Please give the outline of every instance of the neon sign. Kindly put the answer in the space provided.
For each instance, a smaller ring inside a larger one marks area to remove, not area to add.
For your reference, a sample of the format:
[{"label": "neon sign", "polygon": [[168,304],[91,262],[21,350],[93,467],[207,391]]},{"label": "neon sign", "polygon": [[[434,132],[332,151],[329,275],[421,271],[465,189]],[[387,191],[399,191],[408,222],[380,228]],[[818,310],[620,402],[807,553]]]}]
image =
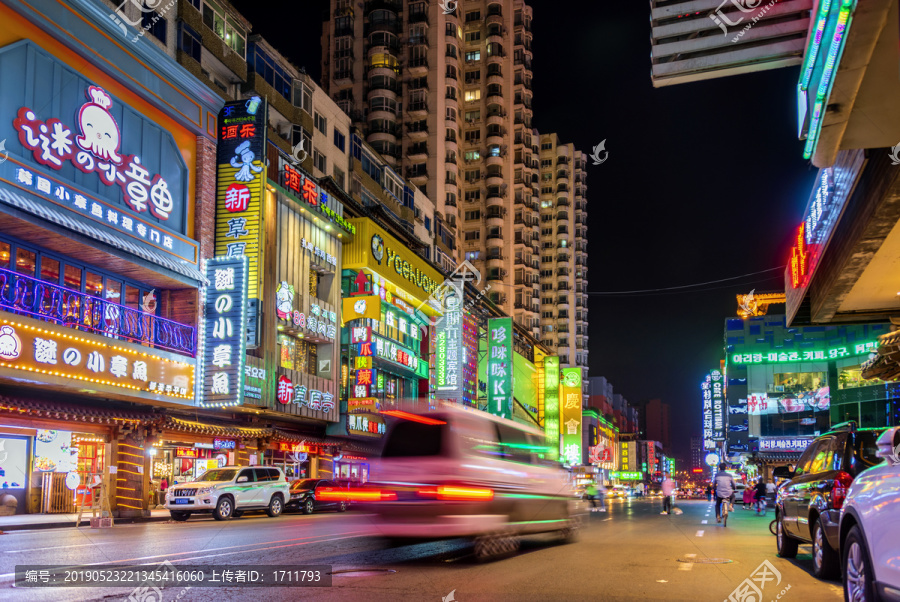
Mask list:
[{"label": "neon sign", "polygon": [[735,354],[731,356],[731,361],[736,364],[759,364],[808,361],[824,361],[860,355],[865,355],[876,351],[878,347],[878,341],[871,341],[852,345],[848,345],[830,348],[826,350],[788,351],[774,351],[765,353],[743,354]]},{"label": "neon sign", "polygon": [[791,254],[790,263],[792,288],[798,288],[806,283],[806,278],[808,274],[809,260],[809,253],[806,241],[805,231],[806,223],[804,222],[799,227],[797,233],[795,246],[791,250]]}]

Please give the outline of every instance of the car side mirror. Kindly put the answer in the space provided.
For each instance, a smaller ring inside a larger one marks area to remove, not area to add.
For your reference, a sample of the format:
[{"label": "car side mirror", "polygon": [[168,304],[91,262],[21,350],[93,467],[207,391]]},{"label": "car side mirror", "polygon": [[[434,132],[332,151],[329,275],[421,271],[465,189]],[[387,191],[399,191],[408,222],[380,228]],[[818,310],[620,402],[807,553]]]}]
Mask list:
[{"label": "car side mirror", "polygon": [[773,477],[783,479],[792,479],[793,477],[794,471],[791,471],[789,467],[785,466],[777,467],[773,470]]},{"label": "car side mirror", "polygon": [[876,457],[887,459],[889,465],[895,465],[900,464],[898,460],[900,444],[900,427],[894,427],[886,430],[878,439],[876,443],[877,450]]},{"label": "car side mirror", "polygon": [[239,483],[247,482],[249,477],[243,476],[240,477],[239,476],[236,482]]}]

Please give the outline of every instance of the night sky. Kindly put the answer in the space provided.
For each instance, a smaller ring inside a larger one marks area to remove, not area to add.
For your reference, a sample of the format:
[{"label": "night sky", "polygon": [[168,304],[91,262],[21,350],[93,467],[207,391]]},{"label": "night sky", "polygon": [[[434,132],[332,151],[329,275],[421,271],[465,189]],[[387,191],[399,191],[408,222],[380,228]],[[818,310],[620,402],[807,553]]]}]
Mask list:
[{"label": "night sky", "polygon": [[[802,144],[797,138],[795,90],[799,67],[654,89],[650,80],[650,10],[648,2],[618,2],[534,0],[534,124],[542,134],[554,132],[586,153],[605,138],[609,159],[600,166],[587,165],[589,292],[656,289],[722,279],[785,265],[793,231],[800,222],[817,170],[802,158]],[[723,357],[723,321],[736,313],[735,293],[783,289],[783,272],[777,271],[675,294],[591,296],[589,300],[590,376],[605,376],[631,402],[656,396],[671,405],[671,437],[674,454],[687,463],[690,436],[700,434],[700,381]],[[274,2],[232,0],[254,28],[295,64],[320,81],[321,17],[328,1]]]}]

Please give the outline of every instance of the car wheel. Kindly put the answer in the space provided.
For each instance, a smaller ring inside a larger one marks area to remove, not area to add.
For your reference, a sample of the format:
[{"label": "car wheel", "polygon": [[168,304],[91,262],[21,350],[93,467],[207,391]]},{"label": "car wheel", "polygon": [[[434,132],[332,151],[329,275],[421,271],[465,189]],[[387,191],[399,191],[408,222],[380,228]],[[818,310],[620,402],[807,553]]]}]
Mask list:
[{"label": "car wheel", "polygon": [[266,512],[269,517],[277,517],[282,514],[283,508],[283,500],[281,494],[274,494],[271,499]]},{"label": "car wheel", "polygon": [[785,532],[783,524],[783,518],[780,514],[777,519],[776,530],[776,539],[778,556],[784,558],[795,558],[798,551],[798,540],[792,538]]},{"label": "car wheel", "polygon": [[226,495],[218,499],[213,515],[216,520],[223,521],[232,518],[234,510],[232,499]]},{"label": "car wheel", "polygon": [[345,512],[347,509],[347,502],[345,501],[341,501],[339,505],[338,511],[341,512]]},{"label": "car wheel", "polygon": [[837,577],[838,573],[838,554],[831,546],[826,538],[822,524],[821,517],[815,521],[813,528],[813,574],[820,579],[833,579]]},{"label": "car wheel", "polygon": [[190,512],[180,511],[170,511],[170,515],[173,520],[181,522],[187,521],[191,514]]},{"label": "car wheel", "polygon": [[304,514],[312,514],[314,510],[314,501],[311,499],[307,499],[302,506],[302,510]]},{"label": "car wheel", "polygon": [[858,526],[853,526],[849,532],[844,543],[843,570],[843,578],[844,600],[848,602],[870,602],[875,600],[872,576],[872,567],[862,534]]}]

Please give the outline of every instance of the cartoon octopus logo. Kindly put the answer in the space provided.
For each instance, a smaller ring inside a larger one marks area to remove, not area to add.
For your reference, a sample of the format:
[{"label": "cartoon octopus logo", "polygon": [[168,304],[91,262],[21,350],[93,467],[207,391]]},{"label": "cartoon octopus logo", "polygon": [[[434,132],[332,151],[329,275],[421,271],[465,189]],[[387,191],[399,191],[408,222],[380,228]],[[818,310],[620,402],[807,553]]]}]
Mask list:
[{"label": "cartoon octopus logo", "polygon": [[112,100],[108,93],[96,86],[90,86],[86,93],[91,102],[85,103],[79,111],[79,123],[82,135],[76,138],[76,142],[80,148],[90,152],[99,159],[119,165],[123,163],[122,157],[118,154],[120,143],[120,132],[116,121],[108,110],[112,105]]},{"label": "cartoon octopus logo", "polygon": [[22,346],[20,338],[16,334],[15,330],[10,325],[5,325],[0,328],[0,358],[7,360],[16,360],[20,355]]}]

